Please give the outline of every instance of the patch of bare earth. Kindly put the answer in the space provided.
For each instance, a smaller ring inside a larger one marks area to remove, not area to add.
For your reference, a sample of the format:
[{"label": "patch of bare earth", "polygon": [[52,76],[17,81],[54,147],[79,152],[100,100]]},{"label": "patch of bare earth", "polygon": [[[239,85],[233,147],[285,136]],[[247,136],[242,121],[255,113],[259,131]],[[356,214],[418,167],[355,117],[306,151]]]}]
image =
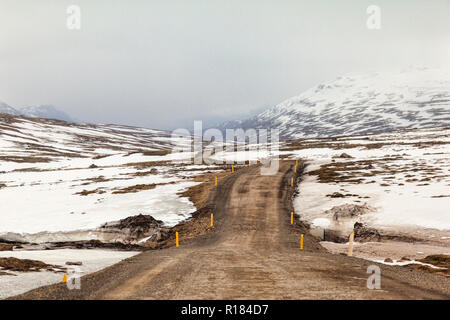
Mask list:
[{"label": "patch of bare earth", "polygon": [[135,193],[141,191],[154,189],[157,185],[155,184],[139,184],[137,185],[130,186],[111,192],[114,194]]},{"label": "patch of bare earth", "polygon": [[64,268],[60,266],[47,264],[41,261],[26,259],[21,259],[13,257],[4,257],[0,259],[0,270],[16,271],[21,272],[42,271],[63,272]]},{"label": "patch of bare earth", "polygon": [[167,160],[165,161],[152,161],[136,162],[132,162],[121,165],[123,167],[133,167],[139,170],[142,170],[155,167],[162,166],[170,166],[172,162],[173,161]]},{"label": "patch of bare earth", "polygon": [[106,191],[103,190],[99,188],[92,190],[87,190],[85,189],[79,192],[75,193],[77,195],[86,196],[92,194],[102,194],[106,192]]},{"label": "patch of bare earth", "polygon": [[134,173],[133,172],[133,176],[144,176],[156,174],[158,173],[158,170],[155,168],[150,169],[152,170],[144,171],[138,171]]},{"label": "patch of bare earth", "polygon": [[199,184],[189,188],[185,191],[180,193],[179,195],[185,197],[189,198],[189,200],[193,202],[196,208],[201,208],[205,206],[207,202],[210,191],[213,190],[215,182],[215,177],[217,177],[218,181],[232,173],[229,169],[228,171],[224,172],[212,173],[208,173],[199,175],[190,180],[194,182],[202,182]]},{"label": "patch of bare earth", "polygon": [[51,159],[49,158],[44,157],[24,156],[15,156],[11,155],[13,156],[0,156],[0,160],[3,161],[9,161],[19,163],[47,163],[51,161]]},{"label": "patch of bare earth", "polygon": [[0,251],[9,251],[13,250],[14,245],[6,243],[0,243]]},{"label": "patch of bare earth", "polygon": [[418,260],[421,262],[433,265],[439,268],[433,268],[429,266],[423,265],[414,265],[415,270],[420,270],[426,272],[438,274],[446,277],[450,277],[450,255],[430,255],[425,258]]}]

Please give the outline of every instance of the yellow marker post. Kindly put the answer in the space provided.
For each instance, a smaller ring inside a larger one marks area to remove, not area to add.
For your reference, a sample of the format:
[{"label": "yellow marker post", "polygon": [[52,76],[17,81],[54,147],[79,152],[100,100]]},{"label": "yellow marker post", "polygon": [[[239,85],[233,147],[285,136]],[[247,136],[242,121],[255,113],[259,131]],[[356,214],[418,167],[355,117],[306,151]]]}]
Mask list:
[{"label": "yellow marker post", "polygon": [[303,234],[301,234],[300,241],[300,250],[303,250],[303,242],[304,238]]},{"label": "yellow marker post", "polygon": [[176,234],[176,247],[179,247],[179,235],[177,231]]},{"label": "yellow marker post", "polygon": [[249,168],[251,165],[251,161],[249,159]]},{"label": "yellow marker post", "polygon": [[291,224],[293,224],[293,212],[291,212]]},{"label": "yellow marker post", "polygon": [[350,235],[349,240],[349,245],[348,256],[352,256],[353,250],[354,234],[354,233],[353,231]]},{"label": "yellow marker post", "polygon": [[232,166],[232,171],[230,172],[234,173],[234,166]]},{"label": "yellow marker post", "polygon": [[213,218],[213,214],[211,212],[211,227],[213,227],[213,222],[214,222]]},{"label": "yellow marker post", "polygon": [[218,184],[218,180],[216,175],[215,177],[215,186],[219,185]]},{"label": "yellow marker post", "polygon": [[296,167],[298,164],[298,160],[296,160]]},{"label": "yellow marker post", "polygon": [[294,185],[294,180],[295,179],[291,178],[291,187],[295,186]]},{"label": "yellow marker post", "polygon": [[296,173],[297,167],[297,165],[295,165],[294,168],[294,173]]},{"label": "yellow marker post", "polygon": [[65,273],[62,280],[63,283],[67,283],[68,279],[67,280],[67,276]]}]

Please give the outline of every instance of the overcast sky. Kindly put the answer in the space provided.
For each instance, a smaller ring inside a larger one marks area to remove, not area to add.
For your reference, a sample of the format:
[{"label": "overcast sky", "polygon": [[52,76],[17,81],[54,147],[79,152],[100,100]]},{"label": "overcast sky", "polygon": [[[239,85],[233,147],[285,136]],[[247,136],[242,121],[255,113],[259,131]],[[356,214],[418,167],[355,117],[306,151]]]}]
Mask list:
[{"label": "overcast sky", "polygon": [[[387,70],[413,66],[448,67],[450,57],[450,0],[382,1],[374,0],[334,1],[194,0],[69,0],[0,0],[0,100],[14,107],[28,105],[51,104],[80,120],[105,123],[119,123],[166,129],[192,126],[193,119],[216,120],[245,116],[256,110],[274,105],[311,87],[346,73]],[[81,30],[69,30],[66,25],[67,7],[76,3],[81,9]],[[377,4],[381,10],[381,30],[369,30],[366,25],[368,5]]]}]

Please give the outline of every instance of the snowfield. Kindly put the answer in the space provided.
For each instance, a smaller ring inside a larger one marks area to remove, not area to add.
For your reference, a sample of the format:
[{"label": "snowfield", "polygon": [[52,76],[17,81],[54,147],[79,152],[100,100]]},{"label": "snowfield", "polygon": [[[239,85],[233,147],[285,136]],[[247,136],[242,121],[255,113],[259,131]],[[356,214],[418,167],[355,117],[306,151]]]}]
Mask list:
[{"label": "snowfield", "polygon": [[56,238],[55,233],[68,232],[72,232],[72,240],[93,240],[97,236],[81,231],[88,231],[98,227],[107,222],[119,220],[133,215],[146,214],[163,221],[166,226],[172,226],[188,218],[196,209],[192,202],[178,194],[199,183],[188,180],[203,172],[210,167],[178,164],[173,161],[191,159],[192,153],[187,152],[171,153],[172,147],[190,145],[191,137],[172,137],[169,133],[148,129],[111,125],[80,125],[51,120],[26,118],[2,115],[0,122],[0,235],[3,239],[17,241],[29,239],[30,234],[47,233],[54,233],[50,238],[54,240],[70,240],[65,237]]},{"label": "snowfield", "polygon": [[[306,139],[299,143],[303,149],[291,151],[298,157],[306,159],[308,164],[303,179],[298,188],[299,193],[294,202],[296,214],[316,227],[341,231],[346,236],[353,230],[354,223],[359,222],[371,227],[390,233],[404,232],[412,236],[437,240],[447,241],[450,230],[450,128],[434,128],[367,136],[344,137],[335,139]],[[372,209],[367,213],[351,217],[334,217],[328,210],[346,204],[365,205]]]},{"label": "snowfield", "polygon": [[[65,263],[74,261],[83,263],[77,267],[81,276],[95,272],[114,264],[120,261],[138,254],[138,252],[128,251],[122,251],[104,250],[96,249],[94,250],[62,249],[56,250],[11,251],[0,251],[0,257],[13,257],[21,259],[28,259],[42,261],[48,264],[57,265],[63,267],[68,267]],[[61,282],[63,277],[63,273],[59,273],[47,271],[33,272],[18,272],[8,271],[9,275],[0,276],[0,299],[20,294],[39,287],[56,283]],[[82,280],[80,285],[83,285]]]}]

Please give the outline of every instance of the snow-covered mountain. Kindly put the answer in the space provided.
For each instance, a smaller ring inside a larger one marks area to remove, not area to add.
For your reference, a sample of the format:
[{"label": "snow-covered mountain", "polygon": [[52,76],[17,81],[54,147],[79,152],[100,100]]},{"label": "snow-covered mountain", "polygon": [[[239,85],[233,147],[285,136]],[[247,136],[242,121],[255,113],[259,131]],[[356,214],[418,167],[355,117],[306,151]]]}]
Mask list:
[{"label": "snow-covered mountain", "polygon": [[33,117],[53,119],[61,120],[69,122],[77,122],[66,113],[58,109],[51,105],[31,106],[20,108],[14,108],[5,103],[0,101],[0,113],[5,113],[15,115],[19,115],[29,117]]},{"label": "snow-covered mountain", "polygon": [[180,140],[183,144],[190,143],[191,136],[173,138],[170,132],[122,125],[82,124],[63,122],[57,120],[33,117],[34,118],[4,114],[0,114],[0,157],[3,161],[0,165],[0,174],[9,161],[15,162],[19,158],[19,163],[23,163],[25,158],[30,159],[37,157],[47,163],[68,159],[89,159],[102,158],[107,155],[118,153],[128,155],[139,151],[153,155],[170,153],[173,148],[177,146]]},{"label": "snow-covered mountain", "polygon": [[342,76],[331,82],[318,85],[267,110],[247,120],[232,121],[223,124],[221,128],[279,128],[281,137],[287,139],[293,138],[334,136],[356,134],[379,133],[405,128],[414,128],[450,125],[450,70],[422,69],[415,69],[394,73],[376,73]]},{"label": "snow-covered mountain", "polygon": [[0,101],[0,113],[5,113],[15,115],[20,115],[21,113],[17,110],[3,102]]},{"label": "snow-covered mountain", "polygon": [[45,118],[61,120],[70,122],[74,122],[74,120],[66,113],[62,111],[55,108],[54,106],[50,105],[42,105],[40,106],[29,106],[21,108],[20,109],[21,114],[28,117],[32,117]]}]

